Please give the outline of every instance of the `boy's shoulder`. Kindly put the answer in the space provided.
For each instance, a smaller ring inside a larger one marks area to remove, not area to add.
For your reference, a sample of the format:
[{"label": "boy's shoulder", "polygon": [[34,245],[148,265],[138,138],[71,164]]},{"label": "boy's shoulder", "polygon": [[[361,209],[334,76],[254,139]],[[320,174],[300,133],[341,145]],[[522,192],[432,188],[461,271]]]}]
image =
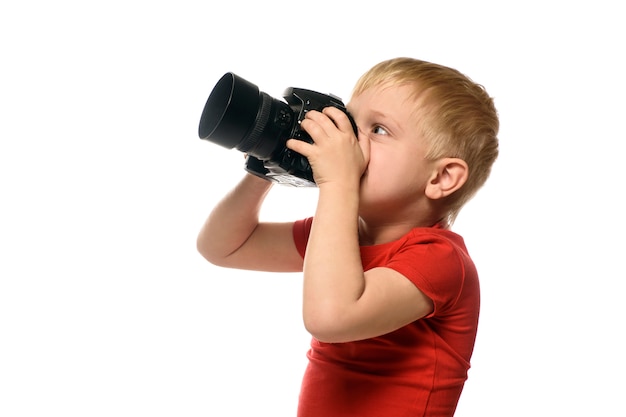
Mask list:
[{"label": "boy's shoulder", "polygon": [[[387,243],[369,246],[361,246],[361,254],[366,257],[378,255],[385,252],[390,254],[411,246],[419,246],[425,249],[427,245],[435,245],[443,249],[446,247],[450,250],[460,250],[467,253],[467,249],[463,237],[457,233],[443,227],[439,224],[429,227],[418,227],[414,228],[398,239]],[[313,220],[313,217],[308,217],[294,222],[293,231],[294,241],[301,255],[304,256]]]},{"label": "boy's shoulder", "polygon": [[364,259],[383,256],[392,257],[399,253],[406,252],[411,252],[418,256],[421,254],[430,258],[436,257],[458,256],[459,252],[467,255],[467,250],[463,237],[452,231],[437,225],[429,227],[418,227],[414,228],[398,239],[387,243],[369,246],[361,246],[361,254]]}]

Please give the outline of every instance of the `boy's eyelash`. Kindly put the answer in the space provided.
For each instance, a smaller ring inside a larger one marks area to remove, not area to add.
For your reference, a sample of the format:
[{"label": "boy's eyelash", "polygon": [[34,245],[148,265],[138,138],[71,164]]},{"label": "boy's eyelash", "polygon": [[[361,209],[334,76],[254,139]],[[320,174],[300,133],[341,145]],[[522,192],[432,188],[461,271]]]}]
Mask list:
[{"label": "boy's eyelash", "polygon": [[372,130],[372,132],[376,134],[381,134],[376,131],[380,130],[383,130],[384,132],[384,134],[388,134],[388,130],[383,127],[379,125],[375,125]]}]

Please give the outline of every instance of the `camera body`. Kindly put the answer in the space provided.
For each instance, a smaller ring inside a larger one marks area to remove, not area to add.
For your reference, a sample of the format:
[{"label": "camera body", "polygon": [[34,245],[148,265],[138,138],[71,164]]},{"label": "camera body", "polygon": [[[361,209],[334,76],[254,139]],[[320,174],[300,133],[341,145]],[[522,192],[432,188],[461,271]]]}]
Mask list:
[{"label": "camera body", "polygon": [[326,107],[333,106],[343,111],[350,119],[356,135],[356,126],[340,98],[310,90],[292,87],[287,88],[283,94],[284,101],[278,100],[259,90],[257,86],[232,73],[226,73],[218,82],[211,93],[202,112],[198,132],[201,138],[230,149],[234,148],[246,154],[246,170],[258,176],[277,183],[299,187],[308,187],[315,186],[312,170],[307,158],[287,148],[285,143],[289,139],[295,139],[313,143],[311,138],[299,125],[309,110],[321,110]]}]

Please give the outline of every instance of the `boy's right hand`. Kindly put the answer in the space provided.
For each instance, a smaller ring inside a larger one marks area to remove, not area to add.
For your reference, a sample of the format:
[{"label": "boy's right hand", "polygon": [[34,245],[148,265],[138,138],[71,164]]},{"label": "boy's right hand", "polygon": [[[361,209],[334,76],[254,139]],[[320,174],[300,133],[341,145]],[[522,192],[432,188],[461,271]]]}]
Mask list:
[{"label": "boy's right hand", "polygon": [[314,111],[308,111],[300,126],[310,135],[314,142],[313,144],[297,140],[290,140],[286,142],[287,147],[307,157],[311,165],[316,184],[320,187],[327,183],[338,182],[344,184],[349,184],[358,187],[361,177],[369,163],[369,141],[365,136],[360,140],[355,136],[353,127],[348,117],[343,111],[331,106],[326,108],[322,112]]}]

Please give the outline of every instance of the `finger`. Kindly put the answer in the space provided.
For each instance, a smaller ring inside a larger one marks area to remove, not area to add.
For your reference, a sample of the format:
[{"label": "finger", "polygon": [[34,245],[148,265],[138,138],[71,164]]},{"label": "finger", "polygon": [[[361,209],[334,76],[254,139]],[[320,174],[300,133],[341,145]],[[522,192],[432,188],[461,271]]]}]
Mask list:
[{"label": "finger", "polygon": [[312,144],[305,142],[301,140],[293,139],[289,139],[286,143],[286,147],[306,157],[310,155]]},{"label": "finger", "polygon": [[322,112],[333,121],[334,125],[341,131],[354,131],[352,124],[347,114],[343,111],[338,108],[331,106],[324,108]]},{"label": "finger", "polygon": [[327,115],[319,111],[311,110],[306,113],[304,121],[310,121],[314,122],[320,126],[321,128],[325,130],[329,128],[336,128],[334,121]]},{"label": "finger", "polygon": [[304,119],[301,123],[301,128],[303,129],[317,142],[326,138],[332,135],[332,132],[337,130],[337,127],[335,126],[333,121],[321,113],[316,111],[309,111]]}]

